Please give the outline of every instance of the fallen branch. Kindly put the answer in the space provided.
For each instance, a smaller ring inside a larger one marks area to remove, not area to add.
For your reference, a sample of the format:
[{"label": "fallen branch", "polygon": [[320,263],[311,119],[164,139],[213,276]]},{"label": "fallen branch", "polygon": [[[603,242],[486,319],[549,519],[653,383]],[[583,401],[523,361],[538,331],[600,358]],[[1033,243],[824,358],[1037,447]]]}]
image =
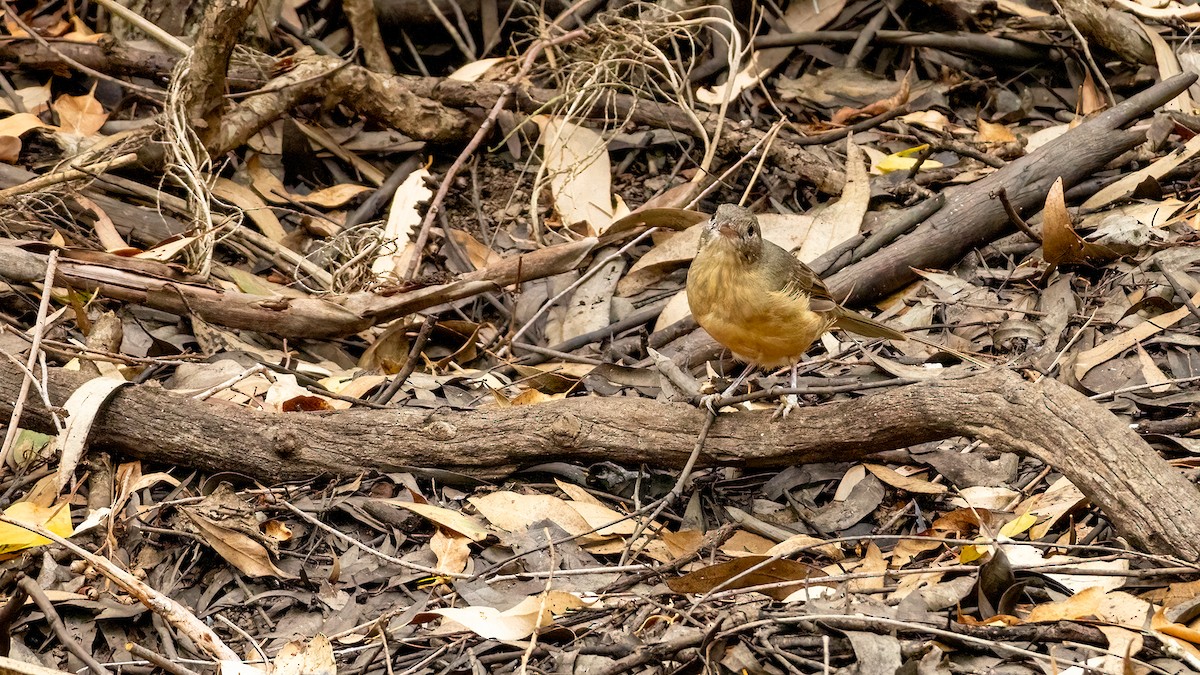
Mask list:
[{"label": "fallen branch", "polygon": [[1196,81],[1197,75],[1189,73],[1175,76],[1155,85],[1068,131],[1058,138],[974,183],[944,190],[946,205],[912,232],[874,254],[825,280],[835,297],[845,298],[848,304],[862,304],[881,297],[916,279],[915,269],[947,269],[971,250],[988,243],[1010,230],[1012,226],[1002,204],[993,196],[1003,189],[1018,212],[1027,213],[1039,210],[1052,183],[1061,176],[1067,188],[1092,175],[1110,161],[1145,140],[1143,132],[1123,131],[1122,127],[1169,101]]},{"label": "fallen branch", "polygon": [[[386,321],[524,281],[543,278],[575,269],[597,244],[596,238],[587,238],[511,257],[450,282],[387,295],[366,291],[337,296],[310,297],[262,296],[222,290],[182,280],[169,266],[159,264],[160,274],[147,273],[145,261],[129,263],[129,259],[93,251],[85,260],[63,260],[55,276],[56,283],[183,316],[194,315],[210,323],[235,328],[255,330],[285,337],[327,338],[349,335]],[[46,270],[47,256],[0,242],[0,279],[16,282],[39,281]]]},{"label": "fallen branch", "polygon": [[[93,427],[93,443],[137,458],[207,470],[241,472],[267,482],[377,470],[434,469],[483,478],[501,477],[520,467],[558,459],[678,467],[688,460],[705,413],[685,404],[668,404],[641,398],[570,398],[538,405],[465,411],[405,409],[344,411],[335,413],[274,414],[184,399],[152,386],[129,386],[116,393]],[[859,398],[796,410],[784,423],[771,422],[769,411],[721,416],[710,432],[700,464],[766,468],[814,462],[853,460],[873,453],[956,436],[974,437],[998,447],[1039,458],[1062,472],[1105,513],[1120,533],[1142,549],[1193,560],[1200,559],[1200,493],[1118,418],[1077,392],[1047,377],[1034,384],[1007,370],[995,369],[984,373],[905,386]],[[23,375],[18,367],[5,362],[0,368],[0,416],[10,411]],[[48,378],[50,401],[64,401],[84,380],[76,374],[54,369]],[[34,399],[25,410],[25,425],[51,431],[51,414]]]}]

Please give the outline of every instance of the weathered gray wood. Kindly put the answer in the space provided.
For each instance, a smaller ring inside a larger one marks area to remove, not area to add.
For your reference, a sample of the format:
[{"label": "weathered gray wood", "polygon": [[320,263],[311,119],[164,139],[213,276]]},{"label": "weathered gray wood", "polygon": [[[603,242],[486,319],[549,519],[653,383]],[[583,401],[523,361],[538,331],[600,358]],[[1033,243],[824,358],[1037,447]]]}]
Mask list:
[{"label": "weathered gray wood", "polygon": [[992,241],[1012,228],[1000,202],[993,195],[1003,187],[1016,210],[1026,215],[1040,210],[1050,186],[1061,176],[1067,189],[1090,176],[1111,160],[1143,141],[1144,133],[1121,130],[1125,125],[1169,101],[1196,81],[1197,75],[1185,72],[1155,85],[1068,131],[1057,139],[972,184],[944,189],[946,205],[911,233],[863,260],[848,267],[825,280],[835,298],[846,298],[847,305],[862,304],[881,297],[916,279],[913,269],[946,269],[958,261],[969,251]]},{"label": "weathered gray wood", "polygon": [[[539,405],[465,411],[411,409],[271,414],[223,404],[181,398],[153,386],[131,386],[117,392],[93,428],[92,443],[128,456],[209,470],[242,472],[265,482],[410,467],[448,470],[482,478],[500,477],[520,467],[553,460],[608,461],[668,467],[681,467],[690,453],[705,414],[691,406],[636,398],[572,398]],[[996,369],[976,375],[931,381],[795,411],[785,422],[771,422],[769,411],[722,415],[712,428],[700,464],[775,468],[809,462],[856,459],[873,453],[956,436],[967,436],[1044,460],[1072,480],[1132,543],[1149,551],[1200,560],[1200,492],[1121,421],[1098,404],[1048,377],[1034,384],[1010,371]],[[14,364],[0,363],[0,415],[9,415],[22,375]],[[50,399],[60,405],[84,379],[76,374],[54,369],[49,376]],[[48,412],[31,396],[23,425],[49,431]]]}]

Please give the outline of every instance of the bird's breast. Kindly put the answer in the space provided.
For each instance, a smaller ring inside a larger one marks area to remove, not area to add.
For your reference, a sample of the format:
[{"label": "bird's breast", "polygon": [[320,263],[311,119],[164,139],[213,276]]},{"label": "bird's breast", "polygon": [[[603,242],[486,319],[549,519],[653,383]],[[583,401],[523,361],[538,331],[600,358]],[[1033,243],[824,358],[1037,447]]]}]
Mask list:
[{"label": "bird's breast", "polygon": [[712,252],[705,248],[694,260],[688,277],[687,288],[689,306],[698,323],[716,340],[734,353],[737,358],[765,366],[781,366],[796,362],[828,327],[829,323],[824,316],[810,310],[807,296],[790,295],[775,289],[783,286],[782,281],[765,278],[766,272],[738,259],[732,253]]}]

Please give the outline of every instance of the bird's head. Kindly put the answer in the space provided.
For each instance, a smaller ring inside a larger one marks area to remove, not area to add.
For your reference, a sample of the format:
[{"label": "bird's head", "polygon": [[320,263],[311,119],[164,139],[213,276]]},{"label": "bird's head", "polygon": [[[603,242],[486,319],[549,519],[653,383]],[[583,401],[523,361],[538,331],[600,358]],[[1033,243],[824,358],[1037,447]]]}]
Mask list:
[{"label": "bird's head", "polygon": [[700,242],[701,252],[707,249],[714,253],[732,253],[747,262],[752,262],[762,254],[762,237],[761,230],[757,217],[749,210],[733,204],[726,204],[718,207],[712,218],[705,223]]}]

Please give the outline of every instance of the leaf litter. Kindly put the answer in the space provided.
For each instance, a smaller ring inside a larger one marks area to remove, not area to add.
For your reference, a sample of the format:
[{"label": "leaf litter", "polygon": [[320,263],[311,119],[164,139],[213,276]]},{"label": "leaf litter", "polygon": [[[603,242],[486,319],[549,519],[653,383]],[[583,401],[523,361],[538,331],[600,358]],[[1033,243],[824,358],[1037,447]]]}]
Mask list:
[{"label": "leaf litter", "polygon": [[[207,232],[138,233],[112,196],[133,200],[138,180],[92,184],[78,221],[50,202],[66,195],[43,186],[40,200],[5,201],[13,247],[39,239],[68,255],[109,251],[101,266],[169,278],[195,271],[193,256],[210,255],[212,288],[282,304],[328,291],[391,294],[435,286],[558,245],[575,262],[557,274],[448,300],[329,339],[287,339],[73,288],[8,278],[4,353],[24,363],[41,293],[52,295],[52,317],[41,321],[47,362],[103,372],[62,405],[68,421],[56,438],[21,429],[6,457],[4,522],[0,523],[6,602],[22,608],[31,577],[42,597],[2,620],[13,641],[3,656],[65,672],[87,667],[63,635],[106,664],[149,664],[147,652],[197,671],[301,673],[498,671],[671,672],[715,664],[731,672],[1200,672],[1199,571],[1191,562],[1132,550],[1084,495],[1055,469],[968,438],[917,444],[866,462],[822,462],[768,473],[752,468],[694,470],[680,498],[659,509],[679,475],[661,468],[560,462],[525,468],[499,483],[418,466],[277,484],[233,467],[220,473],[113,458],[88,429],[127,381],[152,379],[181,394],[282,416],[394,405],[478,411],[578,397],[665,397],[679,388],[649,355],[671,360],[693,388],[728,365],[720,356],[690,362],[683,278],[706,214],[720,203],[745,201],[761,212],[764,235],[829,273],[859,259],[859,248],[907,207],[974,181],[1069,130],[1082,116],[1107,106],[1105,87],[1132,96],[1146,73],[1105,51],[1106,82],[1042,65],[1025,70],[961,46],[906,47],[892,20],[913,20],[925,6],[790,2],[762,39],[833,27],[827,45],[769,47],[713,67],[691,101],[678,55],[720,49],[681,17],[639,4],[628,14],[595,11],[580,21],[589,40],[556,46],[532,80],[571,95],[528,118],[502,117],[499,136],[459,177],[431,228],[422,219],[457,151],[393,137],[333,106],[301,111],[341,147],[297,153],[286,131],[266,126],[233,152],[235,166],[208,175],[226,231],[206,254]],[[1059,180],[1020,231],[975,251],[948,269],[917,269],[918,278],[875,306],[886,321],[942,345],[1070,384],[1140,429],[1175,466],[1195,471],[1200,283],[1194,254],[1200,201],[1189,178],[1198,146],[1192,99],[1183,94],[1147,125],[1149,140],[1100,173],[1091,194],[1074,194]],[[19,70],[0,130],[3,162],[42,172],[152,114],[92,83],[49,80],[33,65]],[[835,334],[805,364],[813,404],[861,395],[833,387],[927,379],[955,372],[944,351],[915,343],[869,345]],[[994,16],[940,15],[921,26],[929,37],[952,37],[951,28],[1043,50],[1047,33],[1076,41],[1074,32],[1034,6],[1005,1]],[[693,121],[718,110],[731,116],[725,133],[578,114],[602,88],[667,103]],[[1162,38],[1185,37],[1186,5],[1120,3],[1119,17],[1139,15],[1161,77],[1189,67]],[[134,172],[164,217],[192,222],[179,184]],[[364,220],[356,214],[380,180],[416,149],[421,161]],[[51,7],[37,31],[93,43],[85,20]],[[122,334],[105,346],[90,330],[102,311],[115,310]],[[468,83],[510,62],[461,56],[445,68],[474,65]],[[853,56],[837,31],[865,30],[880,42]],[[814,150],[792,164],[771,142]],[[314,8],[295,2],[296,18],[321,26]],[[5,16],[8,35],[28,41],[28,31]],[[772,115],[787,117],[789,131],[769,132]],[[754,385],[768,391],[780,376],[763,372]],[[68,555],[52,535],[88,549]],[[425,47],[459,45],[439,32]],[[810,172],[829,167],[834,190]],[[421,340],[425,314],[438,322]],[[135,254],[159,266],[133,267]]]}]

